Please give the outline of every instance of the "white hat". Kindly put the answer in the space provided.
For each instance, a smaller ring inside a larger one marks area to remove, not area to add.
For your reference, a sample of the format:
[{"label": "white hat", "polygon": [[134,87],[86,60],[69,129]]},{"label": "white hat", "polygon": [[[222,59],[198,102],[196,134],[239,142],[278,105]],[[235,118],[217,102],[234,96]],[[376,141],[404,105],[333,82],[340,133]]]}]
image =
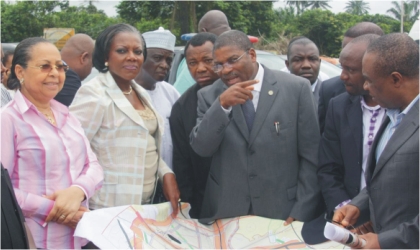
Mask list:
[{"label": "white hat", "polygon": [[164,30],[164,28],[160,27],[158,28],[160,29],[143,33],[143,36],[145,40],[147,49],[148,48],[159,48],[168,50],[173,52],[175,47],[176,37],[168,30]]}]

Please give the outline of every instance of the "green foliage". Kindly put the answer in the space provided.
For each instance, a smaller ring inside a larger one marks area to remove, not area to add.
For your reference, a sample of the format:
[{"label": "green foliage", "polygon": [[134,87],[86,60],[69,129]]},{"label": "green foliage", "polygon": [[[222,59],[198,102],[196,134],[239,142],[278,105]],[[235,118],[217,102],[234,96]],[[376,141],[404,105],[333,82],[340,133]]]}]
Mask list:
[{"label": "green foliage", "polygon": [[403,5],[403,10],[401,7],[400,1],[392,1],[393,7],[387,10],[387,13],[390,13],[395,19],[400,20],[402,11],[403,11],[403,17],[404,21],[409,21],[407,22],[413,23],[418,19],[419,15],[419,2],[418,0],[416,1],[402,1]]},{"label": "green foliage", "polygon": [[364,15],[369,13],[368,11],[370,10],[369,3],[362,0],[351,0],[346,3],[345,11],[348,13],[355,15]]},{"label": "green foliage", "polygon": [[[321,8],[327,8],[328,2],[315,3],[317,1],[287,1],[287,7],[274,10],[272,1],[183,1],[121,1],[117,6],[118,17],[113,18],[107,17],[103,11],[96,8],[91,1],[79,7],[70,6],[68,0],[62,1],[19,1],[11,2],[1,1],[1,36],[2,42],[18,42],[28,37],[43,36],[43,28],[74,28],[76,33],[86,33],[95,39],[102,30],[111,25],[122,22],[131,24],[142,32],[154,30],[161,26],[170,30],[177,38],[177,44],[184,44],[179,40],[182,33],[197,32],[197,25],[199,18],[212,9],[222,10],[229,19],[229,23],[232,29],[240,30],[250,35],[261,37],[260,45],[284,54],[288,41],[295,36],[306,36],[315,42],[323,55],[338,57],[340,52],[343,35],[347,29],[361,21],[369,21],[378,24],[386,33],[399,32],[400,28],[400,21],[386,15],[374,15],[343,13],[335,14]],[[406,14],[411,17],[417,17],[419,12],[419,1],[404,1],[404,8],[408,8]],[[414,19],[407,19],[404,23],[404,31],[410,30]],[[363,1],[350,1],[348,5],[359,4],[362,9],[367,7]],[[399,6],[394,4],[395,9]]]},{"label": "green foliage", "polygon": [[338,56],[341,49],[341,41],[340,37],[343,33],[344,25],[342,22],[338,21],[334,14],[330,11],[326,10],[315,9],[306,11],[297,19],[295,23],[294,32],[298,34],[295,35],[303,35],[307,37],[313,41],[318,47],[321,55]]},{"label": "green foliage", "polygon": [[74,28],[76,33],[84,33],[90,35],[94,40],[101,31],[110,25],[122,22],[117,18],[108,18],[102,10],[97,10],[94,5],[75,7],[69,5],[68,1],[19,1],[15,3],[7,3],[1,0],[1,38],[2,42],[18,42],[29,37],[43,36],[43,28]]}]

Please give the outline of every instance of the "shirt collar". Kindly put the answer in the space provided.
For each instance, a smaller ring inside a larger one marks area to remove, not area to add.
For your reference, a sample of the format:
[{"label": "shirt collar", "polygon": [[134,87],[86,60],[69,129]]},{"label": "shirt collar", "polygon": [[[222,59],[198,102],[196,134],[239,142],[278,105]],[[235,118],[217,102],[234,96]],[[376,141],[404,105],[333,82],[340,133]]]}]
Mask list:
[{"label": "shirt collar", "polygon": [[409,111],[419,99],[419,95],[417,95],[405,109],[404,109],[401,113],[399,109],[387,109],[386,114],[387,112],[387,115],[390,119],[393,124],[399,117],[406,115]]},{"label": "shirt collar", "polygon": [[253,90],[258,92],[262,91],[261,90],[263,79],[264,73],[264,69],[260,63],[258,63],[258,71],[254,79],[257,80],[259,80],[259,82],[253,85],[254,87],[254,89]]},{"label": "shirt collar", "polygon": [[[18,108],[20,113],[22,114],[26,113],[29,109],[32,109],[37,110],[34,104],[31,103],[20,91],[21,90],[17,90],[15,95],[14,100]],[[69,112],[67,107],[66,107],[60,103],[53,99],[50,102],[50,104],[52,109],[61,113],[67,116]]]},{"label": "shirt collar", "polygon": [[316,85],[318,84],[319,79],[317,78],[318,79],[314,82],[315,83],[311,85],[312,91],[313,92],[315,92]]},{"label": "shirt collar", "polygon": [[364,96],[360,96],[362,110],[366,109],[369,110],[374,111],[379,109],[382,108],[378,105],[372,107],[367,105],[363,97]]}]

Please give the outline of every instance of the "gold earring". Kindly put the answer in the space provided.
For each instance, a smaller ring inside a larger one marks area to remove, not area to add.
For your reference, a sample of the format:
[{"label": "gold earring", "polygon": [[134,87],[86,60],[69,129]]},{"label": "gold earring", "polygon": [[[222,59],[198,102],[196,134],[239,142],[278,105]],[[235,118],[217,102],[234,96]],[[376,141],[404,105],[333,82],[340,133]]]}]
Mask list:
[{"label": "gold earring", "polygon": [[108,67],[108,62],[105,62],[105,66]]}]

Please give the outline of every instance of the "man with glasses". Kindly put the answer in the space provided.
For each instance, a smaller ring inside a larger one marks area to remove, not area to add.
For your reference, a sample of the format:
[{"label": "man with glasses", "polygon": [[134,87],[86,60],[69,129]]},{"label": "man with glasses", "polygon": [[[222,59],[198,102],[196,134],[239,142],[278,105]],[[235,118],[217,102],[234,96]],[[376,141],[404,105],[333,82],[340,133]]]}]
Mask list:
[{"label": "man with glasses", "polygon": [[196,153],[204,157],[213,156],[199,222],[210,223],[216,219],[248,215],[254,215],[285,220],[285,226],[294,220],[307,221],[318,215],[316,211],[320,200],[320,193],[317,184],[316,171],[319,136],[316,113],[313,103],[313,97],[308,80],[283,72],[270,70],[257,62],[256,54],[249,39],[243,32],[232,30],[224,33],[217,38],[213,51],[214,59],[214,70],[221,77],[215,83],[198,91],[198,115],[197,124],[191,134],[191,145]]}]

